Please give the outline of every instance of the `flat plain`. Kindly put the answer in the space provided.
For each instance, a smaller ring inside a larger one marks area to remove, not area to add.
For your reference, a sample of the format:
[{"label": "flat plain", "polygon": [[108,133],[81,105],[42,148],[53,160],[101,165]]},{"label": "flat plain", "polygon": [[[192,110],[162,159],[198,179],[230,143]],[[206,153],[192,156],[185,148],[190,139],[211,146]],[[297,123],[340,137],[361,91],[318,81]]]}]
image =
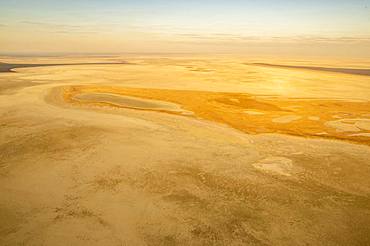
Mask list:
[{"label": "flat plain", "polygon": [[367,73],[370,62],[355,60],[339,61],[253,58],[224,56],[160,56],[129,55],[125,56],[55,57],[0,57],[0,208],[0,245],[370,245],[370,77]]}]

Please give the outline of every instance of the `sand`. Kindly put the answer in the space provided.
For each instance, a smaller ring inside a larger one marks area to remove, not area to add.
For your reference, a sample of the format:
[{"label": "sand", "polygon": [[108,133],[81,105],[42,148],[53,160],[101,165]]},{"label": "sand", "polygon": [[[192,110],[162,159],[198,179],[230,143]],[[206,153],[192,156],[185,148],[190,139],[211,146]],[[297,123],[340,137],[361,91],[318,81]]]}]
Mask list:
[{"label": "sand", "polygon": [[273,122],[276,123],[284,124],[293,122],[294,121],[298,120],[302,118],[301,116],[293,115],[286,115],[288,116],[283,116],[276,118],[272,119]]},{"label": "sand", "polygon": [[[341,86],[332,86],[333,76],[320,75],[320,82],[313,72],[293,75],[274,70],[243,70],[245,60],[211,60],[207,58],[146,58],[133,56],[124,59],[137,65],[103,65],[59,66],[15,69],[13,73],[0,73],[0,245],[366,245],[370,243],[368,229],[370,225],[370,176],[368,134],[368,107],[370,84],[366,76],[344,75]],[[324,123],[344,119],[359,128],[358,132],[340,132]],[[57,63],[85,62],[88,58],[69,58],[48,58],[48,62]],[[303,118],[287,123],[273,123],[272,119],[286,115],[298,115]],[[277,77],[285,81],[303,79],[299,85],[290,82],[290,87],[271,81]],[[30,63],[31,58],[6,58],[5,63]],[[113,62],[124,58],[119,57],[90,61],[95,62]],[[74,95],[94,95],[86,100],[75,100]],[[33,63],[43,63],[45,58],[34,58]],[[263,112],[263,115],[249,114],[245,111]],[[193,115],[183,115],[181,110],[193,112]],[[310,116],[321,117],[316,120],[308,120]],[[109,93],[109,97],[104,96],[102,101],[101,93]],[[324,132],[329,135],[311,136]],[[291,105],[302,106],[287,109]]]}]

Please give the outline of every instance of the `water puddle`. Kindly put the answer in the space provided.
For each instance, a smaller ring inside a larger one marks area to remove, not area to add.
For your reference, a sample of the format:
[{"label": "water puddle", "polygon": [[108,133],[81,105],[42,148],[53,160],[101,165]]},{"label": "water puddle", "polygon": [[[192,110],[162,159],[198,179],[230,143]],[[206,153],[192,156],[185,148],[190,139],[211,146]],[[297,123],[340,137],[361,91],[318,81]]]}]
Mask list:
[{"label": "water puddle", "polygon": [[74,98],[80,101],[96,102],[100,102],[113,104],[118,106],[131,108],[135,109],[152,110],[163,110],[183,113],[186,114],[192,113],[181,108],[181,106],[174,103],[160,101],[158,100],[144,99],[136,97],[120,95],[105,93],[80,93],[82,94],[75,95]]}]

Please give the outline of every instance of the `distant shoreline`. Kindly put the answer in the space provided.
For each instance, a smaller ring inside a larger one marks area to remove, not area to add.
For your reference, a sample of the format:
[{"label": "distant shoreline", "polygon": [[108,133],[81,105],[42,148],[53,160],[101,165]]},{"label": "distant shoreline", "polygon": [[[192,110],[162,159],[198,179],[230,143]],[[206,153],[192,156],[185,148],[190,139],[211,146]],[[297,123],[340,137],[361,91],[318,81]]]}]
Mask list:
[{"label": "distant shoreline", "polygon": [[332,72],[350,74],[355,75],[359,75],[370,76],[370,69],[364,69],[344,68],[338,68],[322,67],[308,66],[304,66],[284,65],[276,64],[262,63],[246,63],[245,65],[265,66],[268,67],[284,68],[299,69],[311,70],[320,71]]},{"label": "distant shoreline", "polygon": [[13,72],[14,72],[13,69],[20,68],[40,67],[53,66],[60,66],[79,65],[109,65],[128,64],[132,64],[127,62],[113,63],[70,63],[50,64],[17,64],[1,63],[0,61],[0,73]]}]

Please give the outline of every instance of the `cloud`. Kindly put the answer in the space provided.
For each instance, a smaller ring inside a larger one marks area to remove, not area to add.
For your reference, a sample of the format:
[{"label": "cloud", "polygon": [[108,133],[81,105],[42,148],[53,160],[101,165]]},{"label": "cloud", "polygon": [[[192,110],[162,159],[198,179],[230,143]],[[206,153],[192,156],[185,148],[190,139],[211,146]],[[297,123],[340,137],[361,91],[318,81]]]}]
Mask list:
[{"label": "cloud", "polygon": [[77,25],[71,25],[55,23],[40,22],[30,21],[21,21],[20,23],[22,24],[35,26],[51,28],[51,27],[56,28],[63,28],[74,29],[81,28],[81,26]]},{"label": "cloud", "polygon": [[[145,42],[145,39],[153,38],[153,40],[158,40],[174,42],[209,44],[241,45],[246,44],[273,44],[277,43],[286,44],[328,44],[332,43],[345,44],[370,43],[370,36],[363,35],[351,36],[344,36],[306,35],[274,36],[270,36],[239,34],[235,30],[228,33],[207,31],[207,30],[182,27],[177,28],[171,25],[141,24],[134,25],[130,24],[109,23],[103,24],[94,23],[86,24],[69,24],[63,23],[41,22],[25,20],[19,23],[22,25],[28,26],[31,30],[43,32],[61,34],[65,35],[72,34],[101,34],[114,33],[118,34],[129,33],[137,33]],[[0,24],[1,28],[4,24]]]},{"label": "cloud", "polygon": [[37,31],[48,32],[52,33],[65,34],[77,33],[80,34],[89,34],[98,33],[103,31],[102,27],[97,25],[75,25],[67,24],[53,23],[45,22],[25,21],[21,21],[20,23],[21,25],[32,26],[33,29]]},{"label": "cloud", "polygon": [[[370,36],[335,36],[331,37],[327,36],[294,36],[296,37],[291,37],[291,40],[297,42],[306,42],[325,43],[347,43],[366,42],[370,42]],[[285,40],[288,39],[285,36]]]},{"label": "cloud", "polygon": [[242,35],[222,33],[212,33],[208,34],[190,33],[178,33],[173,35],[174,37],[182,41],[187,42],[201,42],[203,41],[209,43],[359,43],[370,42],[370,36],[335,36],[331,37],[327,36],[264,36]]}]

